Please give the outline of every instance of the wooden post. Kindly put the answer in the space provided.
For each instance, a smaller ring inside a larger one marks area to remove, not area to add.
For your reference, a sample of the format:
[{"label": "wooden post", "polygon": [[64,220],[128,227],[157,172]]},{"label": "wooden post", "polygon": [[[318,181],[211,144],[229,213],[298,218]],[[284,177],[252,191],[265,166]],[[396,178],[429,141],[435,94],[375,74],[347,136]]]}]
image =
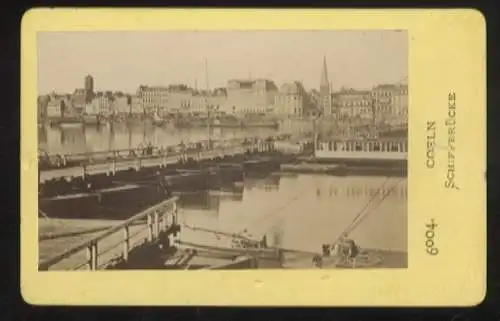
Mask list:
[{"label": "wooden post", "polygon": [[[175,202],[173,202],[172,205],[172,214],[171,212],[172,218],[172,226],[176,227],[178,223],[178,219],[177,215],[178,215],[177,203]],[[174,236],[177,236],[177,232],[176,233],[175,231]]]},{"label": "wooden post", "polygon": [[173,202],[172,205],[173,220],[173,224],[177,224],[177,214],[178,210],[177,207],[177,203],[175,202]]},{"label": "wooden post", "polygon": [[123,258],[126,263],[128,260],[128,256],[130,249],[130,231],[129,226],[125,226],[124,231],[124,239]]},{"label": "wooden post", "polygon": [[139,171],[141,168],[141,157],[139,156],[137,156],[135,169],[137,170],[135,171]]},{"label": "wooden post", "polygon": [[278,249],[278,258],[280,266],[281,267],[283,267],[285,260],[284,253],[282,249]]},{"label": "wooden post", "polygon": [[97,244],[96,242],[92,242],[90,246],[87,249],[87,256],[88,266],[90,270],[97,270],[98,266],[98,261]]},{"label": "wooden post", "polygon": [[114,152],[113,150],[113,155],[112,164],[111,173],[114,177],[116,173],[116,165],[117,167],[116,161],[118,156],[118,152],[115,150]]},{"label": "wooden post", "polygon": [[108,164],[106,174],[108,176],[110,176],[112,172],[112,160],[110,163],[108,159],[107,166]]},{"label": "wooden post", "polygon": [[158,238],[159,234],[159,214],[157,210],[155,210],[153,214],[153,224],[154,238]]},{"label": "wooden post", "polygon": [[153,230],[152,217],[151,213],[148,213],[147,218],[148,236],[148,242],[152,242],[153,238]]},{"label": "wooden post", "polygon": [[81,166],[81,173],[82,179],[84,179],[85,180],[87,175],[85,174],[87,174],[86,165],[84,164],[82,165]]},{"label": "wooden post", "polygon": [[167,152],[165,151],[162,156],[162,163],[164,168],[166,168],[167,164]]},{"label": "wooden post", "polygon": [[167,225],[168,213],[169,215],[168,211],[165,211],[165,209],[162,215],[161,225],[161,229],[164,233],[167,229]]}]

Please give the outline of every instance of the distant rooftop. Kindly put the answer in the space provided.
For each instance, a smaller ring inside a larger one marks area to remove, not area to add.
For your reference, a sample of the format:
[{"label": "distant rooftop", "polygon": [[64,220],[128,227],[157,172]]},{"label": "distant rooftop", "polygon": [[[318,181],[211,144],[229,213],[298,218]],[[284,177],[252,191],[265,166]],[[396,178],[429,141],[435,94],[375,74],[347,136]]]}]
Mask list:
[{"label": "distant rooftop", "polygon": [[306,92],[302,83],[298,81],[295,81],[293,82],[283,84],[280,88],[280,93],[285,94],[301,94]]},{"label": "distant rooftop", "polygon": [[370,95],[370,91],[368,90],[358,90],[358,89],[342,87],[339,91],[333,93],[333,95],[351,94],[366,95]]},{"label": "distant rooftop", "polygon": [[374,90],[379,89],[392,89],[407,88],[408,86],[407,84],[401,83],[399,84],[382,84],[378,85],[373,88]]}]

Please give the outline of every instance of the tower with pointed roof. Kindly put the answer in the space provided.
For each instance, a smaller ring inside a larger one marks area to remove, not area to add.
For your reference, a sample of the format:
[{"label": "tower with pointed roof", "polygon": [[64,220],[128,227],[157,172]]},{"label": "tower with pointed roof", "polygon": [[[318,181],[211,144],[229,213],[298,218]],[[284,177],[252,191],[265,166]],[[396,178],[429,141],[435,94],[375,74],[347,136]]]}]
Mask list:
[{"label": "tower with pointed roof", "polygon": [[323,115],[330,115],[332,114],[331,105],[332,105],[331,98],[331,88],[330,83],[328,77],[328,70],[327,65],[326,58],[324,55],[323,60],[323,64],[321,73],[320,86],[320,94],[322,105],[321,103],[320,109],[322,109]]},{"label": "tower with pointed roof", "polygon": [[321,96],[327,96],[330,92],[330,86],[328,78],[328,72],[326,58],[324,55],[323,60],[323,65],[321,73],[320,86],[320,92]]}]

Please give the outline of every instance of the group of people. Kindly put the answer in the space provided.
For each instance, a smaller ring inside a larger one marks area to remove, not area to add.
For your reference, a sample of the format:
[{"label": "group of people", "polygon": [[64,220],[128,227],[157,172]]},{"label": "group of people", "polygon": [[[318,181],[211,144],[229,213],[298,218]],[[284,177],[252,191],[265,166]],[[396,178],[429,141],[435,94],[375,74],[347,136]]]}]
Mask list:
[{"label": "group of people", "polygon": [[323,261],[323,257],[334,257],[336,263],[347,262],[353,262],[356,258],[360,252],[360,250],[358,246],[354,240],[349,238],[347,234],[343,234],[336,244],[324,244],[322,248],[323,256],[322,257],[318,255],[313,258],[313,263],[318,267],[322,267]]}]

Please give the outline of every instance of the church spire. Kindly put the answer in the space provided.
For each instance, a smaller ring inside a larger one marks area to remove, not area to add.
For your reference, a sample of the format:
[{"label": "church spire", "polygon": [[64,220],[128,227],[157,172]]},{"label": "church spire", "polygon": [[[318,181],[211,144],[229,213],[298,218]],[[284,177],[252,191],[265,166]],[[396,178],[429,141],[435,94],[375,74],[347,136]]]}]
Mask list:
[{"label": "church spire", "polygon": [[328,78],[328,71],[327,67],[326,56],[324,56],[323,59],[323,65],[321,74],[320,87],[320,93],[323,95],[328,95],[330,87],[330,84]]}]

